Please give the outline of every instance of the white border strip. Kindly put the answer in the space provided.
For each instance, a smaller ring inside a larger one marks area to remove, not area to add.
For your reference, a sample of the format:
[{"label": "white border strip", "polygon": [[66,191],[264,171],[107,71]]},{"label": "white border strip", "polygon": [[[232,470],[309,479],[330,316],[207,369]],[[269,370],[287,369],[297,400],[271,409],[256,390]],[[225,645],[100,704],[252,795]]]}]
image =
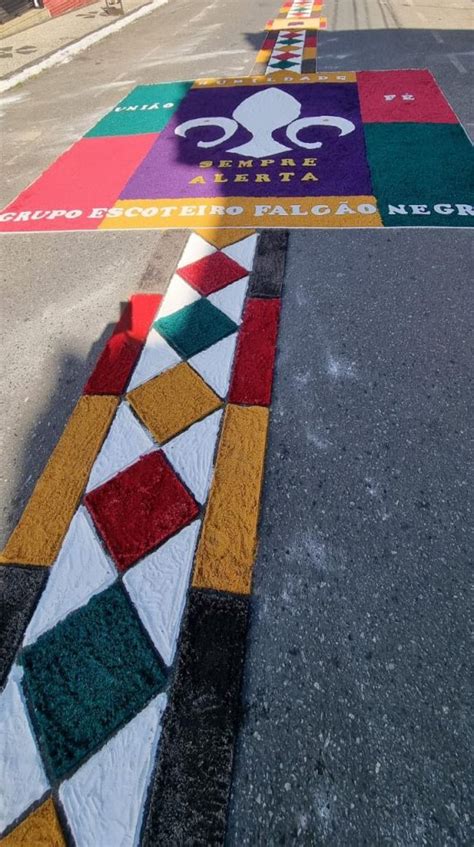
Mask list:
[{"label": "white border strip", "polygon": [[151,0],[151,2],[110,25],[90,34],[71,44],[55,52],[41,60],[36,64],[18,72],[4,80],[0,80],[0,93],[7,91],[48,69],[60,64],[66,64],[76,55],[91,46],[132,23],[136,20],[154,11],[160,7],[168,3],[168,0]]}]

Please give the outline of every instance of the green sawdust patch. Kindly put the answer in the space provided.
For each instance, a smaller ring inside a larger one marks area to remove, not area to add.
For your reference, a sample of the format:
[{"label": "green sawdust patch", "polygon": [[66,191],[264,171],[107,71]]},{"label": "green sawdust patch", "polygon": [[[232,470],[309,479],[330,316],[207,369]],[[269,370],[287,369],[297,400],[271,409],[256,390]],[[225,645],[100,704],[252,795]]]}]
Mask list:
[{"label": "green sawdust patch", "polygon": [[157,657],[121,587],[117,584],[91,599],[86,606],[73,613],[24,651],[21,660],[24,670],[23,684],[28,694],[32,717],[51,770],[56,778],[62,778],[122,725],[136,715],[154,695],[164,688],[165,677]]},{"label": "green sawdust patch", "polygon": [[[389,226],[468,226],[469,218],[455,214],[437,214],[432,207],[436,204],[474,203],[474,155],[473,148],[462,127],[456,124],[390,123],[364,124],[364,129],[374,191],[384,225]],[[396,206],[400,204],[428,205],[431,209],[431,215],[389,215],[388,205]]]},{"label": "green sawdust patch", "polygon": [[138,86],[91,129],[84,137],[97,137],[157,133],[162,131],[191,87],[192,82],[174,82],[163,84]]}]

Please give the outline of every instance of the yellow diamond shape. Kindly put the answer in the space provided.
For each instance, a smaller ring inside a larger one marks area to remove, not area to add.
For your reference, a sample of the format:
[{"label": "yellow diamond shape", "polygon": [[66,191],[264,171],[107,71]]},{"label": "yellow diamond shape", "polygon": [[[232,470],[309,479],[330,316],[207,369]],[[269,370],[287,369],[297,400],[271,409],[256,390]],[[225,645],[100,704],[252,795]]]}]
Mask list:
[{"label": "yellow diamond shape", "polygon": [[182,363],[129,392],[126,398],[137,414],[158,442],[162,444],[195,422],[205,417],[222,405],[222,401],[187,363]]}]

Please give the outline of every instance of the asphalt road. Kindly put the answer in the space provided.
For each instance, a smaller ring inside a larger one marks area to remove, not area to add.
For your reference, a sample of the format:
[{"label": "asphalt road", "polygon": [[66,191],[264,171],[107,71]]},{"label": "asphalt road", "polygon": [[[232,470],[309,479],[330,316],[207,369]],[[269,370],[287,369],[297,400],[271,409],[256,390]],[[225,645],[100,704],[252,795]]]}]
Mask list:
[{"label": "asphalt road", "polygon": [[401,233],[291,234],[280,332],[259,550],[254,576],[254,597],[246,658],[243,729],[239,737],[228,845],[329,845],[333,847],[448,847],[471,844],[469,763],[472,740],[469,729],[469,585],[472,574],[472,518],[469,507],[469,435],[472,417],[472,292],[467,233]]},{"label": "asphalt road", "polygon": [[[244,689],[245,707],[237,754],[228,836],[228,845],[329,845],[333,847],[445,847],[472,844],[468,781],[467,661],[468,499],[469,364],[472,360],[469,232],[407,231],[290,233],[260,542]],[[4,437],[2,533],[6,535],[18,518],[35,481],[63,427],[120,304],[133,290],[163,287],[183,239],[180,233],[98,233],[3,236],[4,375],[0,384]],[[276,12],[276,0],[231,4],[218,0],[207,6],[176,0],[73,60],[8,93],[0,102],[7,119],[2,149],[8,175],[2,186],[1,205],[10,200],[135,84],[251,70],[264,22]],[[320,37],[319,69],[430,67],[468,130],[474,130],[469,84],[472,65],[467,4],[460,0],[449,30],[436,16],[446,4],[368,0],[357,4],[328,0],[325,10],[334,29]]]},{"label": "asphalt road", "polygon": [[[472,519],[469,496],[472,485],[472,276],[472,235],[468,231],[290,232],[258,559],[255,568],[253,611],[246,657],[243,724],[238,743],[228,836],[228,845],[328,845],[332,847],[454,847],[473,843],[470,761],[472,745],[468,587],[472,577]],[[415,12],[434,8],[411,3],[413,27],[398,31],[388,11],[405,11],[408,4],[330,4],[326,7],[338,30],[320,36],[319,69],[430,67],[465,125],[474,128],[469,84],[472,56],[467,55],[471,33],[422,28]]]}]

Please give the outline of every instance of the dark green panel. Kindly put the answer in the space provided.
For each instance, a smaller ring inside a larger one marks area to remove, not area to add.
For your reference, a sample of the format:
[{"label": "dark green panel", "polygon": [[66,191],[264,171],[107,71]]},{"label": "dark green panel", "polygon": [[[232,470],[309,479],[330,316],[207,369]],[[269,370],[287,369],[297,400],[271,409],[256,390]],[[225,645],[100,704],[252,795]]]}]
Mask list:
[{"label": "dark green panel", "polygon": [[[474,217],[462,209],[457,208],[457,204],[474,206],[474,159],[473,148],[462,127],[457,124],[388,123],[376,123],[364,125],[365,136],[374,192],[384,224],[388,226],[473,226]],[[390,213],[389,206],[395,207],[404,206],[407,214]],[[422,206],[422,212],[413,210],[411,206]]]},{"label": "dark green panel", "polygon": [[161,132],[164,128],[193,84],[192,82],[175,82],[156,85],[148,85],[138,86],[107,115],[102,119],[87,133],[86,137],[129,135]]}]

